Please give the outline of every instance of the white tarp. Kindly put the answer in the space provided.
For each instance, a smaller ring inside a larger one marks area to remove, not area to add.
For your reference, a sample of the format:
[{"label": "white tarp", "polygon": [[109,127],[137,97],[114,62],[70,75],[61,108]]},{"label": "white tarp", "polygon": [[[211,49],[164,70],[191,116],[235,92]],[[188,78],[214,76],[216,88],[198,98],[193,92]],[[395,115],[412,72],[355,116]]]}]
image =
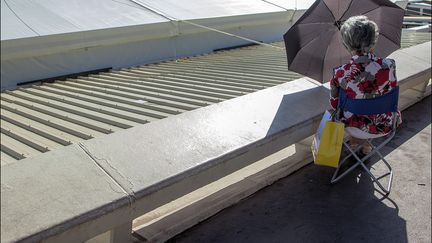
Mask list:
[{"label": "white tarp", "polygon": [[50,0],[1,0],[1,40],[15,39],[36,36],[40,36],[103,29],[146,24],[169,21],[168,20],[128,0],[70,0],[66,1]]},{"label": "white tarp", "polygon": [[30,29],[26,24],[19,20],[15,14],[8,6],[5,0],[1,0],[1,40],[8,39],[23,38],[28,37],[37,36],[37,33]]},{"label": "white tarp", "polygon": [[293,9],[302,10],[307,9],[316,1],[314,0],[266,0],[266,2],[272,3],[283,8],[292,10]]},{"label": "white tarp", "polygon": [[[141,5],[143,5],[176,19],[192,20],[197,19],[233,16],[264,13],[279,12],[285,9],[308,9],[315,0],[162,0],[59,0],[1,0],[1,40],[6,40],[49,35],[104,29],[164,22],[169,20]],[[391,0],[396,3],[404,1]]]},{"label": "white tarp", "polygon": [[65,1],[51,0],[1,0],[1,40],[5,40],[85,31],[120,27],[155,23],[169,21],[167,19],[141,5],[148,6],[152,9],[157,9],[164,13],[177,19],[198,19],[262,13],[277,12],[283,11],[283,9],[260,0],[184,0],[180,1],[176,0],[72,0]]},{"label": "white tarp", "polygon": [[283,8],[263,0],[66,0],[1,0],[1,89],[13,87],[19,83],[110,67],[117,68],[184,56],[206,53],[219,48],[248,44],[245,40],[226,35],[198,26],[170,20],[195,20],[199,24],[255,40],[267,42],[281,40],[283,34],[288,28],[292,13]]},{"label": "white tarp", "polygon": [[285,10],[261,0],[204,0],[163,0],[165,1],[157,0],[133,0],[135,1],[151,7],[176,19],[180,19],[187,20],[209,18],[222,17],[251,14],[275,12],[279,12]]}]

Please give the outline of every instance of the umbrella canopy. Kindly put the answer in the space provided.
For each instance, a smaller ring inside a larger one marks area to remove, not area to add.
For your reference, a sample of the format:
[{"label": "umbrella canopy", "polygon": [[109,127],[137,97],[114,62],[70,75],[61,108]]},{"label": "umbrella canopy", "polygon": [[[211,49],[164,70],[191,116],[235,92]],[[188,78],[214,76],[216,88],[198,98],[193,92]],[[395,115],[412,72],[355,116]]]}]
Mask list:
[{"label": "umbrella canopy", "polygon": [[385,57],[400,47],[400,43],[403,18],[405,11],[393,3],[388,0],[317,0],[287,32],[284,36],[286,48],[289,70],[305,75],[323,83],[329,81],[334,68],[348,62],[352,56],[347,49],[343,46],[341,35],[339,30],[344,21],[353,16],[364,15],[377,24],[379,29],[379,36],[373,52],[378,56]]}]

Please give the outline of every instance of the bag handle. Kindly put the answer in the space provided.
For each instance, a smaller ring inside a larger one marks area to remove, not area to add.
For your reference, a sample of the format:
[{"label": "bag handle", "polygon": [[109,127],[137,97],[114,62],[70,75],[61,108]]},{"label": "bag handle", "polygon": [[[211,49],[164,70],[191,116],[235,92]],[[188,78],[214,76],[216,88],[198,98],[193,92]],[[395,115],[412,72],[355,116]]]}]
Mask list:
[{"label": "bag handle", "polygon": [[[331,114],[332,119],[330,119],[334,122],[337,116],[338,121],[340,118],[341,112],[343,112],[343,108],[344,108],[347,101],[346,97],[340,97],[339,95],[339,101],[337,107]],[[340,91],[341,87],[339,87],[339,93],[340,95]]]},{"label": "bag handle", "polygon": [[[340,109],[338,108],[336,109],[334,109],[331,113],[331,120],[332,122],[339,121],[339,117],[337,117],[337,115],[340,114]],[[337,119],[336,121],[336,116],[337,118]]]}]

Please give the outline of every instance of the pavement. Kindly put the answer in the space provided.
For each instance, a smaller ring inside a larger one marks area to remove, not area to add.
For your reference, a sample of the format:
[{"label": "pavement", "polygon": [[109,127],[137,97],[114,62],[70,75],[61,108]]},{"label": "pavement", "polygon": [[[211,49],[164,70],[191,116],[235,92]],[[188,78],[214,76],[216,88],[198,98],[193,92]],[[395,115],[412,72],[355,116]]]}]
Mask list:
[{"label": "pavement", "polygon": [[[389,196],[384,196],[377,191],[378,187],[359,168],[334,185],[329,184],[334,169],[310,164],[291,175],[278,181],[236,204],[167,241],[180,243],[197,242],[317,242],[400,242],[431,243],[431,96],[429,96],[403,112],[403,123],[394,139],[381,150],[393,168],[394,174],[392,190]],[[384,175],[382,163],[378,163],[374,156],[368,163],[375,175]]]}]

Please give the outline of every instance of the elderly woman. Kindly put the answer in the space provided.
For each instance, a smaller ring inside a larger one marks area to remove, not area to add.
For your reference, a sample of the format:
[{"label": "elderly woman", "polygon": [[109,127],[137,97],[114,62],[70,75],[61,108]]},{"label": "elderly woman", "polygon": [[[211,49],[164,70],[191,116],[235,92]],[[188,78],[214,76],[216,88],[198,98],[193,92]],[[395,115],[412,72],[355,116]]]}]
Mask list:
[{"label": "elderly woman", "polygon": [[[360,99],[364,99],[371,98],[385,94],[398,85],[395,73],[395,61],[391,59],[378,57],[373,54],[373,48],[378,37],[378,28],[376,24],[365,16],[354,16],[345,21],[340,30],[341,32],[343,44],[351,52],[352,57],[348,64],[335,68],[333,77],[330,82],[331,87],[330,104],[336,110],[338,103],[339,87],[345,90],[349,98]],[[350,145],[354,150],[359,144],[363,144],[364,139],[380,137],[389,133],[392,127],[392,114],[388,113],[372,115],[355,115],[349,112],[345,111],[342,116],[341,121],[345,123],[347,133],[351,135]],[[362,148],[362,152],[366,154],[370,153],[372,148],[366,143]],[[400,111],[398,114],[398,124],[401,123]]]}]

